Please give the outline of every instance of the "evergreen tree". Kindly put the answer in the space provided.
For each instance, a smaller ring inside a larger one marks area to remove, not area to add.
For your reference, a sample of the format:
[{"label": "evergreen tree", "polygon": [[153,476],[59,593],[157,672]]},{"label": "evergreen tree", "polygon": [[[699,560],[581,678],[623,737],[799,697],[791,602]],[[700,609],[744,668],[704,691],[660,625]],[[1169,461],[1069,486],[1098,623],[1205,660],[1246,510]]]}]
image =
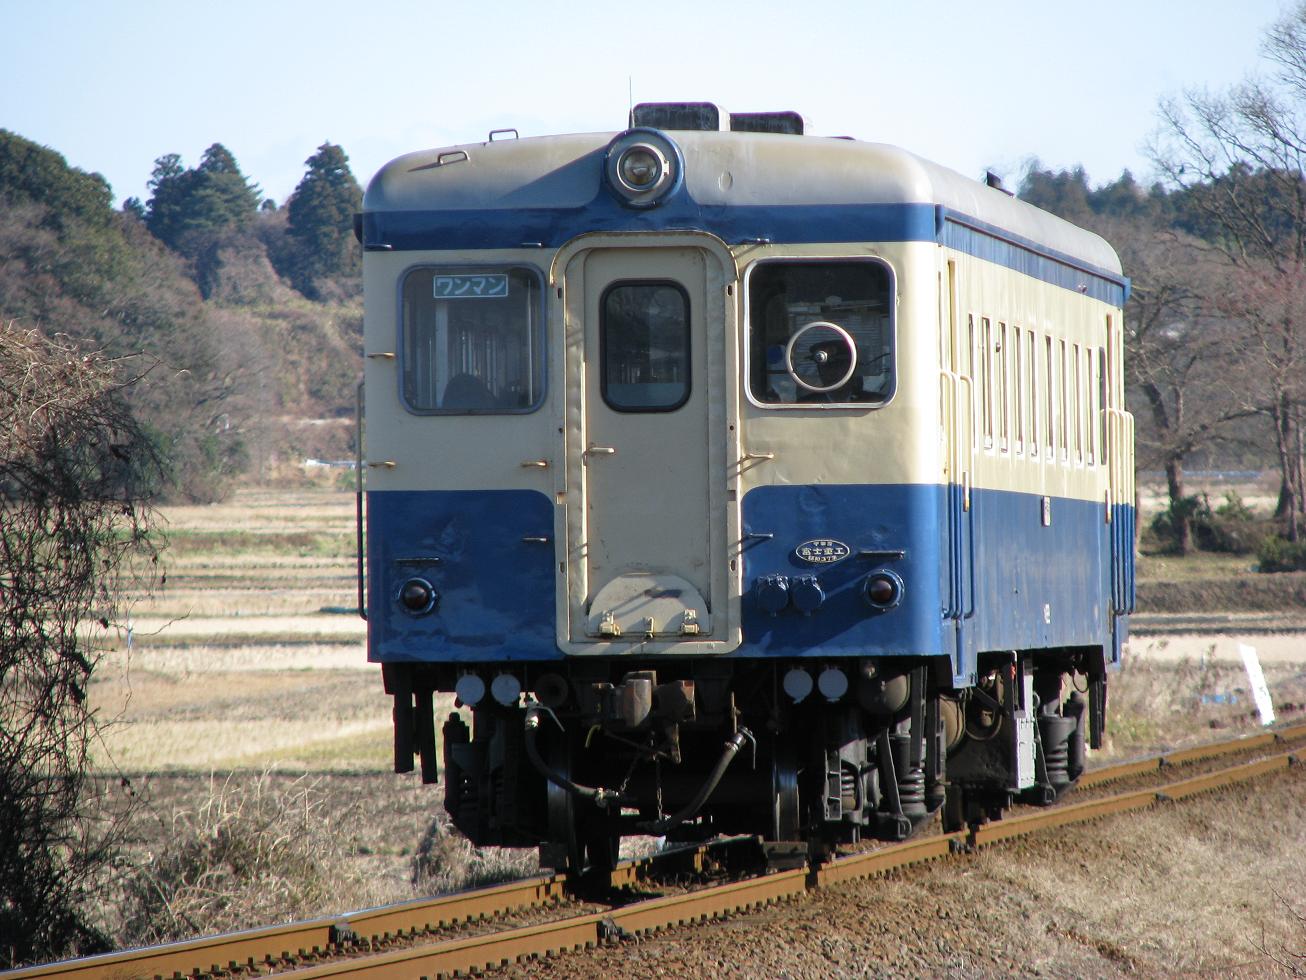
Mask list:
[{"label": "evergreen tree", "polygon": [[[11,133],[0,131],[0,326],[12,320],[50,335],[63,334],[112,358],[144,353],[144,362],[161,366],[131,391],[131,406],[165,462],[177,490],[190,498],[221,491],[222,480],[241,457],[239,417],[231,405],[239,397],[223,348],[228,332],[216,330],[182,264],[130,211],[114,211],[110,189],[101,177],[70,168],[62,156]],[[152,183],[159,217],[184,199],[170,196],[186,173],[177,157],[159,160]]]},{"label": "evergreen tree", "polygon": [[110,187],[101,175],[69,167],[63,155],[6,130],[0,129],[0,201],[10,204],[30,202],[46,207],[44,226],[56,232],[63,230],[66,221],[73,220],[101,228],[108,225],[112,196]]},{"label": "evergreen tree", "polygon": [[215,143],[206,150],[199,166],[192,169],[184,169],[178,154],[168,154],[157,159],[149,186],[152,192],[146,217],[147,227],[162,241],[171,248],[193,259],[210,245],[213,237],[245,226],[256,213],[260,199],[260,190],[242,174],[234,157],[223,145]]},{"label": "evergreen tree", "polygon": [[319,292],[316,282],[326,278],[356,276],[361,266],[358,248],[352,233],[353,214],[361,208],[362,192],[349,167],[347,157],[342,148],[325,142],[306,162],[308,170],[288,202],[288,232],[293,243],[282,271],[300,291],[312,297]]}]

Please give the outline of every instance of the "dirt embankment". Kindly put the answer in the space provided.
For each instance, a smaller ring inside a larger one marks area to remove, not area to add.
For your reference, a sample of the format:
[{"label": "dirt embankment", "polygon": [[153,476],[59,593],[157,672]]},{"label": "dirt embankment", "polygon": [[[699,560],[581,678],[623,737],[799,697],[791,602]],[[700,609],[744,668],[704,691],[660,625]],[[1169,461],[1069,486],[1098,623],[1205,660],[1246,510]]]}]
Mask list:
[{"label": "dirt embankment", "polygon": [[1206,613],[1216,610],[1243,612],[1282,612],[1306,615],[1306,572],[1263,574],[1248,570],[1240,572],[1231,571],[1220,577],[1183,580],[1155,580],[1139,581],[1137,588],[1137,609],[1139,613]]}]

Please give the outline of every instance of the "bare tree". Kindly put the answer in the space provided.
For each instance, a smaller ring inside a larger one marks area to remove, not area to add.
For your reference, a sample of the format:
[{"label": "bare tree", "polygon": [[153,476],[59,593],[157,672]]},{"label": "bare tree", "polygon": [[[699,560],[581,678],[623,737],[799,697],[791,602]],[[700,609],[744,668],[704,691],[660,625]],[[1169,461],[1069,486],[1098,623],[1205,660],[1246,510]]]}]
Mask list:
[{"label": "bare tree", "polygon": [[1288,537],[1295,541],[1306,505],[1303,485],[1301,356],[1306,346],[1306,322],[1295,297],[1306,262],[1306,2],[1300,2],[1267,32],[1263,51],[1273,67],[1270,76],[1244,83],[1221,95],[1195,91],[1161,105],[1162,128],[1151,149],[1154,162],[1172,184],[1184,190],[1197,227],[1193,229],[1228,266],[1227,274],[1213,282],[1213,299],[1218,312],[1244,325],[1246,341],[1239,382],[1258,396],[1254,408],[1271,420],[1282,474],[1278,514],[1286,521]]},{"label": "bare tree", "polygon": [[1173,548],[1183,554],[1191,548],[1191,504],[1185,489],[1185,461],[1193,452],[1210,447],[1234,420],[1252,414],[1229,373],[1230,351],[1238,340],[1227,319],[1211,315],[1203,287],[1216,272],[1198,242],[1166,232],[1143,232],[1135,228],[1103,231],[1120,245],[1123,260],[1133,279],[1126,326],[1128,384],[1132,393],[1143,398],[1146,424],[1139,424],[1139,462],[1162,467],[1166,477]]},{"label": "bare tree", "polygon": [[143,502],[159,477],[159,461],[125,403],[121,364],[0,321],[0,966],[94,950],[106,944],[87,912],[87,898],[114,855],[119,824],[107,817],[89,768],[97,721],[88,701],[88,686],[97,662],[93,624],[105,629],[115,618],[124,585],[154,567],[150,512]]}]

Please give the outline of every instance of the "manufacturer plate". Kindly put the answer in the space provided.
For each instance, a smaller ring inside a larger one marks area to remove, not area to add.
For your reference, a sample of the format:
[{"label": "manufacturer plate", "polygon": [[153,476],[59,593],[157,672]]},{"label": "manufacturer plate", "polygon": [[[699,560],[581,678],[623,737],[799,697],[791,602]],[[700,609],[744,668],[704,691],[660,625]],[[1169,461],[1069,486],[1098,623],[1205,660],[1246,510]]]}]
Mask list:
[{"label": "manufacturer plate", "polygon": [[851,550],[848,545],[835,539],[819,538],[804,542],[797,546],[794,551],[795,557],[802,562],[815,565],[827,565],[841,561],[849,557]]}]

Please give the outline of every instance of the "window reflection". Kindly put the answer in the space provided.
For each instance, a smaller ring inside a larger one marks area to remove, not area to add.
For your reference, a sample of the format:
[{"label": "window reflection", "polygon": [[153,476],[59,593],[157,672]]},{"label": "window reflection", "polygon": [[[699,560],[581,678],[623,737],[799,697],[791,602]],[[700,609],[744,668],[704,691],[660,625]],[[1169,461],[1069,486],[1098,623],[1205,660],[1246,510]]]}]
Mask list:
[{"label": "window reflection", "polygon": [[669,282],[616,283],[604,293],[601,304],[601,385],[604,401],[618,412],[673,411],[684,404],[690,393],[689,300],[682,286]]},{"label": "window reflection", "polygon": [[881,403],[891,396],[894,384],[892,302],[892,286],[887,268],[878,262],[858,261],[775,261],[759,264],[749,277],[749,388],[755,400],[766,404],[833,403]]},{"label": "window reflection", "polygon": [[538,279],[530,270],[441,270],[415,269],[403,281],[403,389],[405,402],[414,411],[456,414],[526,412],[540,404],[543,394],[543,340]]}]

